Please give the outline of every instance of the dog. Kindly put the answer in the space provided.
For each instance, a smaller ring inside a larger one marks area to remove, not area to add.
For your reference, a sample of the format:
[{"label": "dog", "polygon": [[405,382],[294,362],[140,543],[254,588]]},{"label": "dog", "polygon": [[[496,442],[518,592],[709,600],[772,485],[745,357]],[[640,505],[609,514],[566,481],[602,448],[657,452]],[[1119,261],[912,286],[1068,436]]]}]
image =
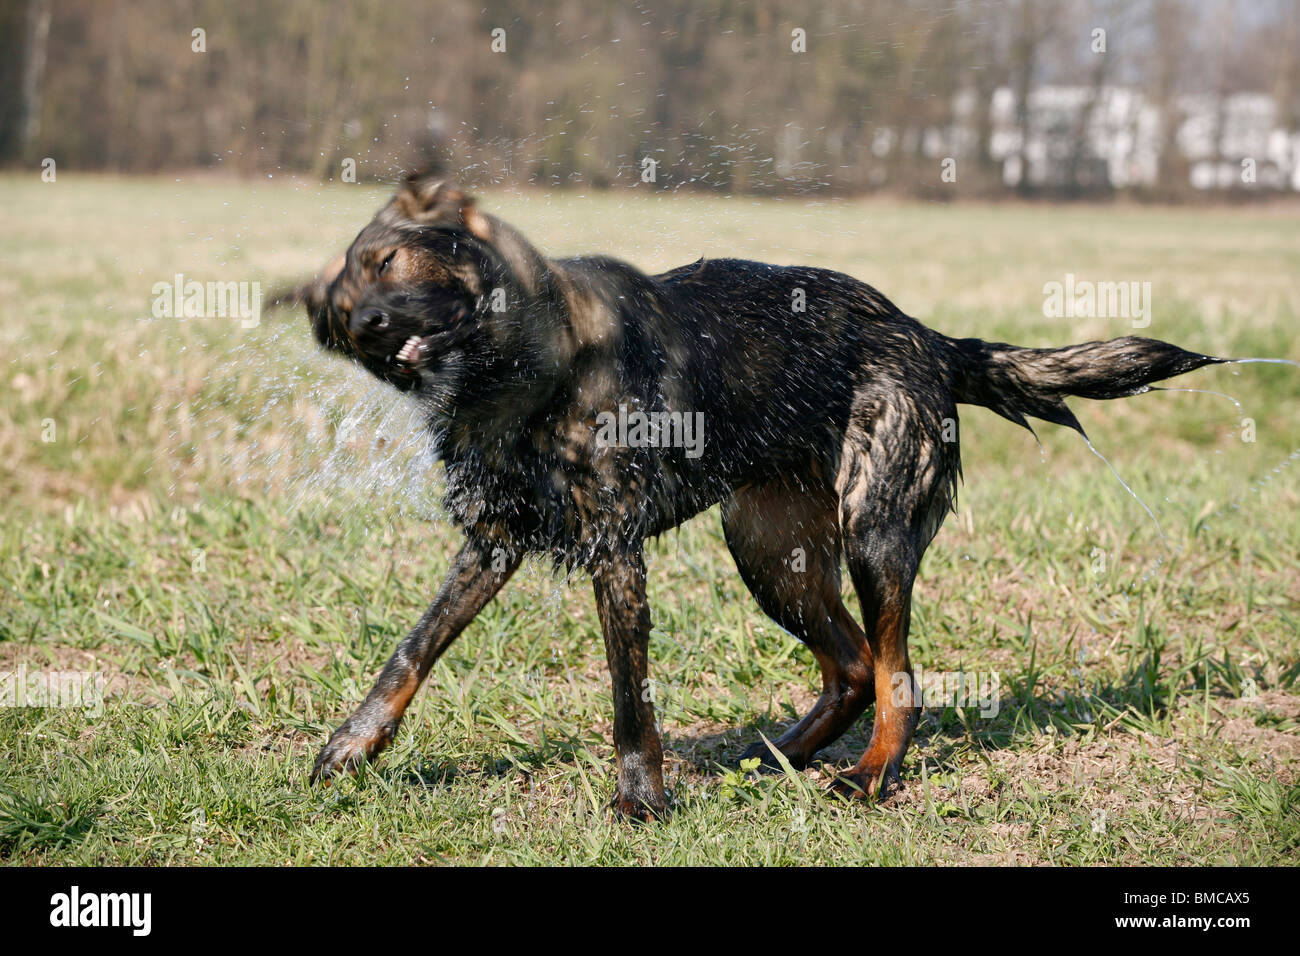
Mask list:
[{"label": "dog", "polygon": [[[617,781],[612,810],[643,821],[668,810],[653,704],[644,693],[650,621],[642,543],[719,503],[725,540],[744,582],[765,614],[809,647],[821,667],[822,692],[810,711],[769,745],[759,742],[744,755],[801,768],[876,704],[869,746],[856,765],[837,774],[831,789],[850,797],[879,798],[900,785],[900,769],[919,716],[907,645],[912,590],[922,556],[954,504],[961,471],[958,404],[981,405],[1028,429],[1029,416],[1084,432],[1064,398],[1112,399],[1146,392],[1154,382],[1224,360],[1148,338],[1128,337],[1056,348],[1030,348],[944,336],[903,313],[874,287],[835,271],[728,259],[704,260],[653,276],[601,255],[549,260],[511,226],[486,213],[456,184],[417,174],[408,177],[347,250],[293,297],[305,304],[316,340],[420,401],[446,477],[446,513],[464,531],[464,543],[430,606],[384,667],[368,697],[328,740],[311,772],[323,784],[377,756],[394,737],[403,713],[432,665],[531,554],[590,573],[612,681]],[[861,601],[861,627],[841,601],[842,562]]]}]

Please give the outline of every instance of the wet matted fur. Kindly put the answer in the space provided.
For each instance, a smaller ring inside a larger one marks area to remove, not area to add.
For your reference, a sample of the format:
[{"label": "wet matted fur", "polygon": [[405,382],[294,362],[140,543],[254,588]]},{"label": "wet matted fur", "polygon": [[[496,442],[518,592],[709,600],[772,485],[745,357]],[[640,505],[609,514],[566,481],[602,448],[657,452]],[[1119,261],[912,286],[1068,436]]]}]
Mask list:
[{"label": "wet matted fur", "polygon": [[[642,543],[720,502],[725,537],[742,578],[765,614],[810,647],[822,669],[822,694],[807,714],[773,743],[790,763],[801,768],[876,703],[871,743],[856,765],[841,772],[832,786],[844,794],[876,796],[895,784],[918,717],[907,647],[912,588],[922,556],[954,502],[960,471],[958,403],[983,405],[1028,428],[1027,415],[1079,429],[1065,396],[1105,399],[1138,394],[1157,381],[1220,360],[1136,336],[1054,349],[1027,349],[973,339],[954,340],[922,325],[864,282],[823,269],[706,259],[653,277],[605,256],[548,260],[510,226],[484,213],[454,185],[414,175],[317,280],[300,290],[317,340],[422,401],[447,481],[446,507],[466,538],[436,598],[390,659],[363,704],[329,739],[312,771],[323,782],[377,755],[393,738],[404,710],[434,662],[531,553],[591,574],[613,684],[618,813],[644,819],[667,808],[652,702],[643,695],[650,624]],[[864,611],[861,626],[841,602],[841,566],[846,565]],[[775,764],[775,756],[760,742],[748,753]]]}]

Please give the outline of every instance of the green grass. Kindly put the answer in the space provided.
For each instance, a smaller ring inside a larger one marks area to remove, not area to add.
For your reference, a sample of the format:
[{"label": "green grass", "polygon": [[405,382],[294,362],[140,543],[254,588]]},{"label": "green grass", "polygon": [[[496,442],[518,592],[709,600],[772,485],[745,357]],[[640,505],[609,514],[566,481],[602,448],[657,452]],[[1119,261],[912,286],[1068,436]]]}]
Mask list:
[{"label": "green grass", "polygon": [[[922,668],[999,675],[1001,710],[927,709],[906,766],[904,793],[882,806],[847,805],[823,793],[829,774],[865,747],[865,722],[803,774],[753,777],[737,771],[738,754],[761,733],[771,737],[811,703],[818,673],[809,653],[762,617],[736,575],[712,512],[659,541],[651,551],[652,655],[676,812],[652,827],[612,824],[604,811],[613,788],[609,691],[589,586],[533,567],[517,578],[438,664],[382,763],[326,791],[306,786],[310,761],[434,592],[457,538],[432,512],[438,476],[418,456],[409,408],[355,371],[316,352],[300,316],[267,316],[257,329],[222,319],[152,319],[151,287],[173,277],[278,282],[311,272],[354,234],[385,194],[362,186],[81,178],[63,172],[56,184],[5,177],[0,215],[0,350],[8,364],[0,388],[0,670],[100,670],[109,680],[102,712],[0,707],[0,859],[19,864],[304,863],[1135,863],[1164,864],[1293,863],[1300,848],[1300,482],[1300,370],[1263,365],[1201,370],[1174,384],[1232,394],[1255,422],[1256,442],[1243,442],[1240,412],[1221,396],[1173,393],[1074,406],[1098,448],[1157,515],[1165,536],[1075,435],[1043,425],[1042,443],[982,409],[963,410],[965,475],[961,506],[926,555],[910,646]],[[1209,353],[1297,358],[1292,334],[1300,308],[1300,225],[1280,212],[1026,206],[991,207],[526,193],[488,195],[484,201],[553,254],[603,250],[656,270],[703,255],[734,255],[835,267],[872,282],[910,312],[946,332],[1045,346],[1133,332],[1124,320],[1044,318],[1042,284],[1065,277],[1152,282],[1152,334]]]}]

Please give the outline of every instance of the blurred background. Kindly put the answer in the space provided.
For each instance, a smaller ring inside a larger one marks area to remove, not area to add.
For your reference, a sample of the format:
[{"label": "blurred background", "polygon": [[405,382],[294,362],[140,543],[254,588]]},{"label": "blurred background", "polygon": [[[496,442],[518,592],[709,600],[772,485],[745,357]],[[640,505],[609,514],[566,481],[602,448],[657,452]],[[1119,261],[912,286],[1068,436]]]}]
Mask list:
[{"label": "blurred background", "polygon": [[911,0],[580,2],[576,0],[425,0],[146,3],[127,0],[6,0],[0,4],[0,162],[30,165],[48,156],[77,169],[121,172],[208,169],[243,175],[294,172],[330,181],[350,159],[361,182],[392,176],[395,166],[435,156],[474,185],[643,186],[644,161],[656,161],[655,189],[853,194],[882,190],[938,198],[999,195],[1104,196],[1119,192],[1164,199],[1251,197],[1300,191],[1300,0]]}]

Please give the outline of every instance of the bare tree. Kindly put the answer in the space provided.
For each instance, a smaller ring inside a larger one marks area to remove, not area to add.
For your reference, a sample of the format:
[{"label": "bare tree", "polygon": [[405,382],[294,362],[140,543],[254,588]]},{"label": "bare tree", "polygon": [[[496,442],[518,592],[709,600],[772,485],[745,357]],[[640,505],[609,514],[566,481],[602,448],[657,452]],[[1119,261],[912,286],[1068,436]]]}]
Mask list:
[{"label": "bare tree", "polygon": [[23,117],[20,149],[24,157],[30,160],[41,129],[44,80],[47,56],[47,48],[52,12],[52,0],[29,0],[24,48],[24,64],[22,82]]}]

